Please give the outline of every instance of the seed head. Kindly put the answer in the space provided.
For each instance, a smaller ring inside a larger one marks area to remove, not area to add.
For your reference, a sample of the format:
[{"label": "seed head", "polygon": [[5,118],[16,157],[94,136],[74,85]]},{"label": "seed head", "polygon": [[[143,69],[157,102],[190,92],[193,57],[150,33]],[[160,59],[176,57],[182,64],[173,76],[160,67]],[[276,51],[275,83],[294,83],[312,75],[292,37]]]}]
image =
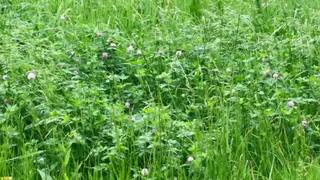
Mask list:
[{"label": "seed head", "polygon": [[149,174],[149,170],[147,168],[143,168],[141,171],[142,176],[148,176]]}]

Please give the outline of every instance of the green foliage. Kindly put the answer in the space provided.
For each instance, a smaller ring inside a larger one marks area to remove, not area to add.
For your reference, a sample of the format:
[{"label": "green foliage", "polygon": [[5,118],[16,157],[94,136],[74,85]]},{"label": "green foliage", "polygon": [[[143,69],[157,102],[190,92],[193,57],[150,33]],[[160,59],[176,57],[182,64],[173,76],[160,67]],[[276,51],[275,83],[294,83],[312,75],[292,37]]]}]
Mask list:
[{"label": "green foliage", "polygon": [[277,1],[265,0],[242,1],[236,0],[217,1],[201,0],[103,0],[88,1],[66,0],[18,0],[0,2],[0,178],[10,176],[14,179],[40,179],[44,180],[59,179],[318,179],[320,170],[319,166],[320,136],[319,126],[320,70],[319,12],[320,6],[319,1],[281,0]]}]

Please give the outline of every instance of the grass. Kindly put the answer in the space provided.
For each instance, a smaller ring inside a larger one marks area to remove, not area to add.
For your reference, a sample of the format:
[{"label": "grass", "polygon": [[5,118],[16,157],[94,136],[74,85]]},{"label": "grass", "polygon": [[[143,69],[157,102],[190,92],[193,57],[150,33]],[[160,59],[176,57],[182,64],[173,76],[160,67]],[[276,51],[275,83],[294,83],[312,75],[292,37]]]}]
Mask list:
[{"label": "grass", "polygon": [[319,152],[320,148],[319,114],[320,82],[319,76],[320,32],[320,2],[316,0],[252,0],[248,1],[232,0],[161,0],[157,1],[143,0],[0,0],[0,120],[0,177],[18,179],[195,179],[316,179],[320,176]]}]

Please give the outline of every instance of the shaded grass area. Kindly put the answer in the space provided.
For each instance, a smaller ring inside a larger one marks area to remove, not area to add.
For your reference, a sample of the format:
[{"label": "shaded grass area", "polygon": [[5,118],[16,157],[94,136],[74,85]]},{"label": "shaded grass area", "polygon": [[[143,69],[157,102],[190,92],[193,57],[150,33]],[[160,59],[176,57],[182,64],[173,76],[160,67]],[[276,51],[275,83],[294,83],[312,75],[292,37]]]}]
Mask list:
[{"label": "shaded grass area", "polygon": [[[319,93],[320,85],[319,74],[320,26],[319,16],[320,2],[313,0],[244,1],[232,0],[221,1],[197,0],[164,0],[160,1],[140,0],[112,0],[80,1],[70,0],[6,1],[2,0],[0,6],[0,99],[0,176],[12,176],[17,179],[116,179],[303,179],[316,179],[320,176],[319,161]],[[37,76],[34,80],[28,79],[31,72]]]}]

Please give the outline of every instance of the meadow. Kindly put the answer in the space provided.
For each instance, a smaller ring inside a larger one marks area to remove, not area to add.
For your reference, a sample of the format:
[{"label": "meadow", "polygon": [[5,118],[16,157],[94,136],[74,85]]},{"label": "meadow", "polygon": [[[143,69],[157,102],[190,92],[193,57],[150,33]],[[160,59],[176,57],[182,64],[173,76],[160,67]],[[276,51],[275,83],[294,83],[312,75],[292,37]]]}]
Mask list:
[{"label": "meadow", "polygon": [[320,0],[0,0],[0,180],[31,179],[48,180],[59,179],[82,180],[115,179],[119,180],[136,179],[201,180],[230,179],[319,179],[320,175],[320,57]]}]

